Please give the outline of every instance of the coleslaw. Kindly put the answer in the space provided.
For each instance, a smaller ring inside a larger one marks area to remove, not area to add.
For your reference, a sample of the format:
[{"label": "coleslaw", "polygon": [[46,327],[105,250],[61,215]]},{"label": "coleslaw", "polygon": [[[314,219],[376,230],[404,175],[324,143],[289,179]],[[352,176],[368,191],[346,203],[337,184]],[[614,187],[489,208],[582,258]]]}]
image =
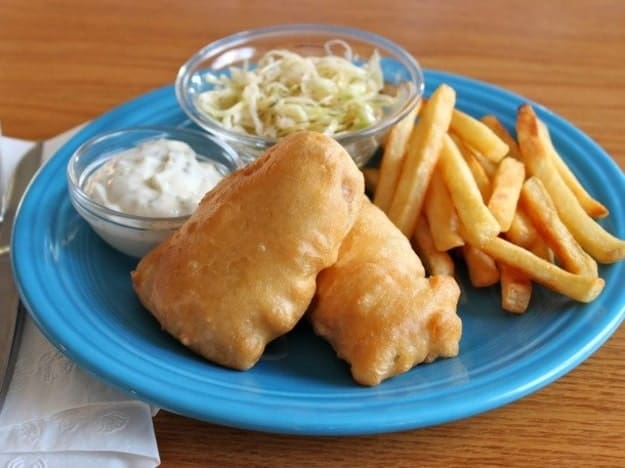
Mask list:
[{"label": "coleslaw", "polygon": [[[360,130],[370,126],[382,118],[386,109],[395,103],[395,97],[385,92],[384,83],[379,54],[375,51],[367,61],[358,60],[348,43],[341,40],[333,40],[325,44],[326,56],[303,56],[295,52],[284,49],[274,49],[266,52],[254,66],[246,61],[242,67],[230,67],[228,73],[217,74],[210,72],[203,77],[213,88],[199,94],[197,98],[197,109],[210,118],[217,121],[227,129],[245,134],[271,138],[278,138],[299,130],[312,130],[331,135]],[[341,48],[343,53],[339,55],[333,52],[333,48]]]}]

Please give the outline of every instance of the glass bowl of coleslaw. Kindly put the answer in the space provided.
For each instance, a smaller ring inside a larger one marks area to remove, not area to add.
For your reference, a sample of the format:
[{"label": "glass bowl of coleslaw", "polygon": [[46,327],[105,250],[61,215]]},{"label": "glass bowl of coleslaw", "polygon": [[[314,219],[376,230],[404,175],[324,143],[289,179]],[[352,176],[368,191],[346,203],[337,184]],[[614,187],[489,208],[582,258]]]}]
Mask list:
[{"label": "glass bowl of coleslaw", "polygon": [[410,53],[390,40],[363,30],[324,24],[293,24],[268,27],[237,33],[208,44],[196,53],[179,69],[175,86],[177,100],[192,123],[230,144],[244,161],[251,161],[285,135],[300,130],[314,130],[330,135],[343,145],[359,166],[364,166],[375,153],[389,129],[410,113],[422,97],[424,82],[422,70]]}]

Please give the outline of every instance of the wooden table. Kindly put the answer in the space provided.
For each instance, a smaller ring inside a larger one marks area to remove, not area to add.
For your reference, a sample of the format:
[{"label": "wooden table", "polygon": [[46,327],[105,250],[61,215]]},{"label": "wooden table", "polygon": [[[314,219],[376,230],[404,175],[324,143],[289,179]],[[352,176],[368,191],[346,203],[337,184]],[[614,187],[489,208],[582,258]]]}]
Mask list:
[{"label": "wooden table", "polygon": [[[179,66],[199,47],[219,37],[247,28],[286,22],[331,22],[367,29],[386,36],[408,48],[424,67],[450,71],[494,83],[544,104],[572,122],[598,142],[625,169],[625,4],[622,0],[572,1],[411,1],[407,0],[363,1],[319,0],[246,2],[231,0],[136,0],[108,0],[93,2],[62,0],[3,0],[0,4],[0,116],[5,135],[45,140],[137,95],[173,81]],[[415,466],[490,465],[513,466],[625,466],[625,328],[621,327],[600,350],[575,370],[548,387],[513,404],[473,418],[423,430],[366,437],[300,437],[257,433],[215,426],[162,411],[154,420],[163,467],[248,465],[261,466]]]}]

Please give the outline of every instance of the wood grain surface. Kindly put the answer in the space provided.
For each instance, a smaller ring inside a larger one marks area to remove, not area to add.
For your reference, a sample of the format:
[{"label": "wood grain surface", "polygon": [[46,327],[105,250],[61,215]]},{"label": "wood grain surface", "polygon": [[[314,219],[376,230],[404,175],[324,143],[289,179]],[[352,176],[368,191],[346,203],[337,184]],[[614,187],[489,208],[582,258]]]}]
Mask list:
[{"label": "wood grain surface", "polygon": [[[172,83],[179,66],[200,47],[227,34],[264,25],[292,22],[328,22],[366,29],[385,36],[406,47],[424,67],[459,73],[501,86],[539,102],[574,123],[598,143],[625,169],[625,3],[621,0],[574,1],[400,0],[370,1],[313,0],[256,2],[239,0],[106,0],[102,1],[38,0],[1,0],[0,5],[0,118],[5,135],[30,139],[46,139],[97,116],[116,105],[159,86]],[[304,437],[264,434],[216,426],[161,411],[154,420],[163,467],[255,466],[625,466],[625,330],[622,326],[591,358],[555,383],[517,402],[476,417],[428,429],[365,437]]]}]

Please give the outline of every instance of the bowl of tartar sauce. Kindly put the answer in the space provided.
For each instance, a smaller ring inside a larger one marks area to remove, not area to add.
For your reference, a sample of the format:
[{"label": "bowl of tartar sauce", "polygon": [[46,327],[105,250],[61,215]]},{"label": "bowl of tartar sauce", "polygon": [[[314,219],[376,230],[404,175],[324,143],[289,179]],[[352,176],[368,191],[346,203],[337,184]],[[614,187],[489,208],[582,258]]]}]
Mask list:
[{"label": "bowl of tartar sauce", "polygon": [[183,128],[157,127],[135,127],[101,134],[87,141],[78,148],[70,159],[67,169],[67,176],[71,203],[77,211],[102,239],[117,250],[134,257],[141,257],[180,227],[195,209],[202,198],[223,178],[243,164],[235,151],[227,144],[205,133]]}]

